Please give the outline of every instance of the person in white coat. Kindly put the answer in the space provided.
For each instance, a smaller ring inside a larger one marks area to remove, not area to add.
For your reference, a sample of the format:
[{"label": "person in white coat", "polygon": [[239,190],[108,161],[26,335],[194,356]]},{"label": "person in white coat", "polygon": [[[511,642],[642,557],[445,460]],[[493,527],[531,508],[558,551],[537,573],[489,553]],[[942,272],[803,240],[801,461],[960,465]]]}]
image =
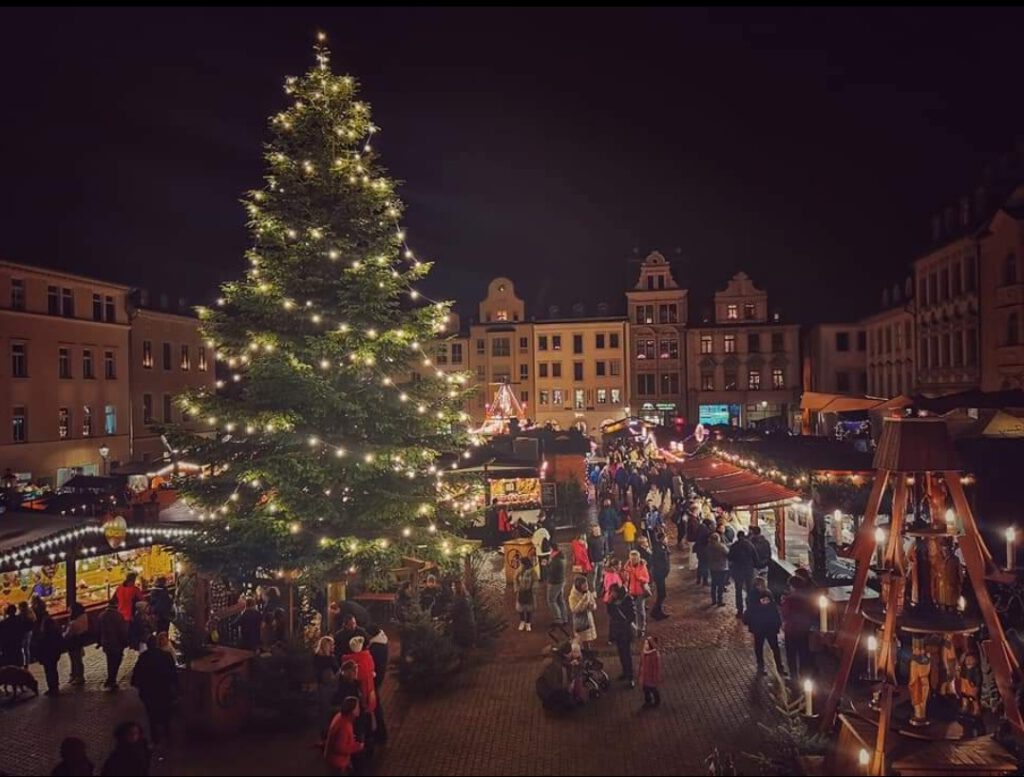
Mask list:
[{"label": "person in white coat", "polygon": [[593,613],[597,610],[597,601],[594,593],[590,588],[586,577],[581,575],[576,577],[569,595],[569,605],[575,638],[586,647],[598,637]]}]

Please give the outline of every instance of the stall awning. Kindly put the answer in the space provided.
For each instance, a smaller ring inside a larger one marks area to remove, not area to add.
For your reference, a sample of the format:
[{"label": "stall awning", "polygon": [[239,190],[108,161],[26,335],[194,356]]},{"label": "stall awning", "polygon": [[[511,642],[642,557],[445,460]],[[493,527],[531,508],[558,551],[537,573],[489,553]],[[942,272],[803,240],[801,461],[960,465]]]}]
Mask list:
[{"label": "stall awning", "polygon": [[804,392],[801,397],[801,410],[813,412],[823,412],[832,413],[871,410],[892,401],[881,398],[837,394],[818,392]]},{"label": "stall awning", "polygon": [[774,505],[800,498],[800,493],[759,476],[750,471],[719,460],[713,457],[700,457],[694,459],[690,459],[677,467],[681,474],[688,479],[694,480],[699,491],[712,498],[715,502],[732,508],[745,507],[761,507]]}]

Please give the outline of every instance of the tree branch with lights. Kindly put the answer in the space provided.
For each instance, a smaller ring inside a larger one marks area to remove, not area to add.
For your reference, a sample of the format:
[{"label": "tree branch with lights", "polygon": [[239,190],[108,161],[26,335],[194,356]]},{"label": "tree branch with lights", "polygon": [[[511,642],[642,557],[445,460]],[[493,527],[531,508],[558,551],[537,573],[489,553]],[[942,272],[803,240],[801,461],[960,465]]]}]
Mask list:
[{"label": "tree branch with lights", "polygon": [[244,578],[281,574],[318,577],[347,566],[375,567],[404,555],[442,558],[468,552],[457,511],[437,499],[438,483],[472,441],[463,409],[468,376],[443,373],[424,353],[421,343],[443,338],[450,304],[429,299],[415,287],[432,268],[410,250],[400,219],[403,207],[371,143],[377,129],[352,77],[331,72],[328,49],[320,37],[314,65],[301,77],[288,77],[284,88],[292,104],[271,118],[264,186],[245,197],[252,240],[245,277],[225,284],[215,306],[199,309],[203,333],[224,372],[214,391],[194,391],[180,400],[188,416],[201,418],[211,436],[177,431],[174,442],[205,467],[205,475],[182,483],[182,493],[202,527],[186,548],[197,564]]}]

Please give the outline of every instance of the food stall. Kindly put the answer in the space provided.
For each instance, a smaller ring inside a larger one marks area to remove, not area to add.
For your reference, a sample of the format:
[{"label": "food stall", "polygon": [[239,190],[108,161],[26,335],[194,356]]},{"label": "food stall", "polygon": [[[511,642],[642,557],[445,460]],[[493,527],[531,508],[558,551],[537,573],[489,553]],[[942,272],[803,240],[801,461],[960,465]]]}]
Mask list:
[{"label": "food stall", "polygon": [[536,523],[540,515],[542,499],[541,480],[537,476],[517,477],[494,476],[487,481],[488,499],[489,504],[496,500],[498,504],[507,510],[511,521],[520,521],[530,524]]}]

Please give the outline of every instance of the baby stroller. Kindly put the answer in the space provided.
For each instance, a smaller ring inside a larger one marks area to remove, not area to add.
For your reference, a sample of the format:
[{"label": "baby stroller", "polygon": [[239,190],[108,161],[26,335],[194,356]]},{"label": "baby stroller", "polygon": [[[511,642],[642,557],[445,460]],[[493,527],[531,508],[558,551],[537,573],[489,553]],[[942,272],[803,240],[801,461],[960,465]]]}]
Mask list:
[{"label": "baby stroller", "polygon": [[566,641],[552,645],[551,660],[536,682],[537,692],[546,710],[558,712],[567,712],[584,703],[587,699],[594,700],[610,688],[610,680],[595,652],[589,649],[580,649],[577,654],[573,652],[573,642]]}]

